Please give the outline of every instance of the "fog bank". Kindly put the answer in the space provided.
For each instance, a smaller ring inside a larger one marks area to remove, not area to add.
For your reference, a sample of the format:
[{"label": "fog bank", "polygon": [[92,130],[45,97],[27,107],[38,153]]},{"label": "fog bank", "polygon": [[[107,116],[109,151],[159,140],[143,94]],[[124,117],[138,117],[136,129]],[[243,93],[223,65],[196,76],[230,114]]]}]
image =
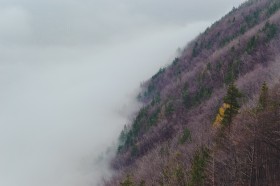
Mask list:
[{"label": "fog bank", "polygon": [[102,177],[109,175],[108,160],[99,159],[115,141],[127,119],[138,107],[134,98],[141,82],[149,77],[161,67],[171,62],[175,56],[178,47],[183,47],[187,42],[233,7],[240,4],[242,0],[215,0],[206,2],[202,0],[176,0],[172,1],[146,0],[139,1],[123,0],[66,0],[57,1],[51,0],[46,1],[40,0],[1,0],[0,5],[0,135],[0,185],[7,186],[96,186]]}]

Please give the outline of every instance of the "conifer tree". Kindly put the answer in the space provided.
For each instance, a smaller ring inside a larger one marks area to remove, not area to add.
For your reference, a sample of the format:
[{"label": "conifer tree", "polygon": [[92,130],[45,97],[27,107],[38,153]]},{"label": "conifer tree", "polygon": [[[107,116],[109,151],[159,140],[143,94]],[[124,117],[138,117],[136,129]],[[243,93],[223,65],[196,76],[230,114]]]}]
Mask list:
[{"label": "conifer tree", "polygon": [[268,104],[268,87],[266,83],[267,82],[264,82],[261,89],[259,98],[258,107],[258,111],[264,110],[267,106]]},{"label": "conifer tree", "polygon": [[228,87],[226,96],[224,98],[224,103],[228,105],[224,113],[224,117],[222,121],[222,124],[226,126],[231,124],[233,117],[237,114],[239,109],[240,109],[240,106],[238,102],[238,98],[240,98],[242,96],[238,89],[237,88],[232,82]]}]

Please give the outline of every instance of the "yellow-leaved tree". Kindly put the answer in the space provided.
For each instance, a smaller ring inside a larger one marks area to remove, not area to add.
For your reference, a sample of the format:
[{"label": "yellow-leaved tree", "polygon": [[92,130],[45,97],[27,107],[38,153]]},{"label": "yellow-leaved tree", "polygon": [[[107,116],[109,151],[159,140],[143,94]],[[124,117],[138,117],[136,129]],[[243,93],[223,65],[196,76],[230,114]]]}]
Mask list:
[{"label": "yellow-leaved tree", "polygon": [[237,87],[232,83],[228,86],[227,93],[224,98],[224,102],[222,106],[220,108],[215,120],[214,125],[215,126],[220,126],[218,125],[226,126],[230,127],[230,125],[234,116],[237,114],[240,107],[239,103],[238,102],[238,98],[240,98],[242,96]]},{"label": "yellow-leaved tree", "polygon": [[219,109],[218,113],[213,124],[215,127],[220,126],[224,118],[224,116],[226,109],[227,109],[231,106],[229,104],[223,103],[223,104]]}]

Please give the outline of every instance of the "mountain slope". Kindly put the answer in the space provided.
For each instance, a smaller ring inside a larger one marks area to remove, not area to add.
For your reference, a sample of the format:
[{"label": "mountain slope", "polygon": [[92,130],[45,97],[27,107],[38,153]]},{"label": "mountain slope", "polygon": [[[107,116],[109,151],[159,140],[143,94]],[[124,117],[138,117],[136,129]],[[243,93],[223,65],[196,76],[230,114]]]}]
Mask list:
[{"label": "mountain slope", "polygon": [[[225,185],[276,185],[280,183],[279,137],[280,107],[279,101],[280,55],[279,35],[280,31],[280,2],[276,0],[251,0],[241,5],[238,9],[234,9],[219,21],[215,23],[186,47],[178,57],[168,67],[160,69],[154,76],[143,85],[143,91],[138,97],[145,105],[138,113],[131,125],[126,126],[120,136],[120,143],[116,158],[112,161],[112,166],[118,173],[104,185]],[[230,111],[234,106],[227,103],[226,99],[230,91],[228,87],[236,86],[243,96],[236,99],[240,107],[236,108],[236,114]],[[265,100],[267,106],[260,108],[262,93],[259,93],[264,81],[268,84]],[[227,115],[232,120],[225,120]]]}]

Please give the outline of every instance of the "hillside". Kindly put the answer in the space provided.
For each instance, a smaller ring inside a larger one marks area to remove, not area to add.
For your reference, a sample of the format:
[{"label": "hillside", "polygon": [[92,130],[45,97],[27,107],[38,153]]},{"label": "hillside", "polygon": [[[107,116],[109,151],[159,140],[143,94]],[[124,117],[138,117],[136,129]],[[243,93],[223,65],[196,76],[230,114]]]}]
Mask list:
[{"label": "hillside", "polygon": [[235,8],[187,45],[180,55],[168,66],[160,69],[156,74],[143,84],[143,91],[139,94],[138,98],[144,105],[131,123],[125,127],[120,135],[118,151],[112,163],[112,168],[116,171],[116,175],[110,180],[106,181],[105,185],[195,185],[280,185],[280,55],[280,0],[251,0]]}]

